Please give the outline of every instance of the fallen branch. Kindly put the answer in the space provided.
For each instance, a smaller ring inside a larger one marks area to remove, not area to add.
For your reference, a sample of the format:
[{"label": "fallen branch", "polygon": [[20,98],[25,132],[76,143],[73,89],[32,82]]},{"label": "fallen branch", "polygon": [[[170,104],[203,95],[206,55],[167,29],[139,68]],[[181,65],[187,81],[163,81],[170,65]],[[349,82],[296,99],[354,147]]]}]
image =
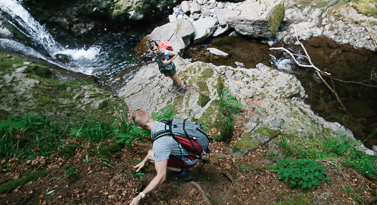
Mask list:
[{"label": "fallen branch", "polygon": [[202,195],[206,202],[211,205],[211,203],[207,197],[203,190],[198,183],[194,182],[190,182],[190,184],[194,186],[194,187],[198,189],[198,190]]},{"label": "fallen branch", "polygon": [[223,170],[222,173],[229,179],[232,184],[234,180],[232,176],[225,170]]}]

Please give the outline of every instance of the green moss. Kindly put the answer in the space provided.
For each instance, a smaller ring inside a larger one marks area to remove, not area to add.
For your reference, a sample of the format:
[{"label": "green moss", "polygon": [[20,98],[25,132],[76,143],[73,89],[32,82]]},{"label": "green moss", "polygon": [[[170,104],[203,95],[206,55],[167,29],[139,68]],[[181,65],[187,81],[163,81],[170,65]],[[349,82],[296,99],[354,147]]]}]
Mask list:
[{"label": "green moss", "polygon": [[372,3],[376,3],[376,1],[370,0],[352,0],[352,7],[354,8],[360,13],[366,16],[371,17],[377,17],[377,8],[375,7],[373,8],[368,4]]},{"label": "green moss", "polygon": [[260,128],[254,131],[253,133],[256,134],[261,134],[263,135],[271,137],[269,138],[274,138],[283,133],[279,130],[270,129],[266,127],[261,127],[263,128]]},{"label": "green moss", "polygon": [[212,68],[208,67],[205,67],[207,68],[203,68],[205,69],[203,70],[201,75],[203,79],[207,80],[209,78],[213,76],[214,72]]},{"label": "green moss", "polygon": [[36,64],[32,64],[30,68],[27,70],[43,78],[47,78],[48,79],[54,77],[54,75],[52,71],[48,68],[44,66]]},{"label": "green moss", "polygon": [[281,132],[280,130],[276,130],[270,129],[266,127],[261,127],[253,132],[249,132],[244,134],[240,140],[235,144],[233,148],[233,152],[236,152],[245,151],[249,149],[254,149],[264,144],[265,143],[261,140],[256,140],[252,137],[255,135],[259,134],[264,136],[268,136],[271,139],[276,138],[279,134],[280,136]]},{"label": "green moss", "polygon": [[244,151],[248,149],[253,149],[261,145],[260,143],[256,143],[252,141],[252,133],[250,132],[246,133],[245,133],[241,139],[233,146],[233,149],[232,149],[234,153],[237,152]]},{"label": "green moss", "polygon": [[174,99],[173,106],[175,109],[181,107],[183,102],[183,96],[178,96]]},{"label": "green moss", "polygon": [[225,87],[224,86],[224,79],[219,76],[218,75],[217,82],[217,87],[216,85],[217,92],[219,96],[220,97]]},{"label": "green moss", "polygon": [[285,14],[285,8],[283,3],[276,5],[273,10],[273,14],[268,18],[268,24],[270,28],[271,34],[272,36],[276,36],[275,35],[279,28],[282,21],[283,21]]},{"label": "green moss", "polygon": [[103,101],[98,105],[100,106],[97,108],[101,110],[104,109],[109,106],[109,100],[105,100]]},{"label": "green moss", "polygon": [[202,107],[203,107],[211,100],[209,96],[208,98],[208,96],[201,93],[199,94],[198,105]]},{"label": "green moss", "polygon": [[0,185],[0,193],[6,192],[14,189],[17,188],[17,187],[27,183],[40,177],[43,177],[49,174],[50,172],[50,170],[43,170],[39,171],[36,171],[29,175],[16,180],[11,181],[4,183]]},{"label": "green moss", "polygon": [[0,71],[3,72],[7,73],[11,73],[11,71],[14,71],[13,65],[17,65],[17,67],[21,67],[24,60],[22,58],[18,57],[14,57],[11,55],[7,55],[9,56],[1,56],[0,59]]}]

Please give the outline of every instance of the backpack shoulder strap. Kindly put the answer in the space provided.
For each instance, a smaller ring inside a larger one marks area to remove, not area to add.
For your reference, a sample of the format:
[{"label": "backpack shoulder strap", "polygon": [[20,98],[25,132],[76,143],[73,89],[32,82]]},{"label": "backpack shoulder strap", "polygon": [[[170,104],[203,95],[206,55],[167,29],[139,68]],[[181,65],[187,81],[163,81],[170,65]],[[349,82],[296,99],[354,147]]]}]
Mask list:
[{"label": "backpack shoulder strap", "polygon": [[161,137],[168,135],[171,135],[172,133],[171,125],[172,121],[171,119],[163,119],[158,122],[161,122],[165,124],[164,130],[163,130],[156,132],[154,136],[154,140],[156,140]]}]

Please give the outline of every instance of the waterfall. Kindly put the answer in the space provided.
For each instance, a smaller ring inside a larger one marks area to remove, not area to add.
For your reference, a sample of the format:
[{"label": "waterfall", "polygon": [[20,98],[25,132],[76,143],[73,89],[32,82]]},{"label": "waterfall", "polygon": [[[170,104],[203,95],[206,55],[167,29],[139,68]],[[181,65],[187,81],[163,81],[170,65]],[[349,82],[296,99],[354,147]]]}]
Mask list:
[{"label": "waterfall", "polygon": [[16,24],[11,21],[8,21],[23,34],[29,38],[33,40],[33,42],[40,46],[42,46],[48,54],[52,57],[56,53],[63,50],[63,48],[60,44],[56,42],[52,36],[48,33],[44,27],[37,22],[19,2],[15,0],[0,0],[0,6],[1,10],[9,14],[12,18],[18,24]]},{"label": "waterfall", "polygon": [[[0,39],[0,46],[6,49],[42,59],[65,69],[98,77],[102,81],[106,81],[126,67],[135,65],[137,61],[136,55],[133,50],[137,43],[134,39],[127,40],[116,34],[107,34],[101,37],[91,46],[87,49],[81,48],[68,48],[68,45],[63,46],[53,38],[46,28],[33,18],[25,8],[16,0],[0,0],[0,10],[8,14],[5,16],[10,24],[31,40],[36,48],[42,50],[36,50],[25,45],[21,42],[17,42],[9,39]],[[49,56],[44,56],[40,53],[47,53]]]}]

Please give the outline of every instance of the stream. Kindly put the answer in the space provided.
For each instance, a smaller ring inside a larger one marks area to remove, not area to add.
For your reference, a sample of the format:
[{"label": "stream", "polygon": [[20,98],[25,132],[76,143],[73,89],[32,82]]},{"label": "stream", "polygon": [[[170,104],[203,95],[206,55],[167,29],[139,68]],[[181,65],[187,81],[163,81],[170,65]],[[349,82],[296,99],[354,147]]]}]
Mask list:
[{"label": "stream", "polygon": [[[301,82],[308,96],[305,102],[310,105],[313,111],[328,121],[336,121],[353,131],[356,138],[362,141],[369,148],[377,144],[377,135],[371,135],[377,128],[377,88],[341,82],[325,77],[328,84],[334,86],[340,98],[348,110],[345,112],[340,109],[338,101],[312,69],[298,67],[288,54],[278,51],[269,51],[270,46],[266,42],[241,36],[223,36],[212,39],[200,44],[193,44],[186,48],[184,58],[196,61],[210,62],[216,65],[227,65],[235,67],[240,66],[247,68],[254,68],[258,63],[262,63],[296,76]],[[125,81],[129,81],[138,70],[139,61],[134,51],[141,38],[153,30],[153,25],[143,25],[131,31],[120,33],[108,33],[92,39],[90,44],[77,43],[75,39],[69,39],[64,42],[57,42],[47,29],[41,25],[15,0],[0,0],[0,8],[7,13],[4,17],[21,33],[29,39],[26,43],[11,39],[0,38],[0,47],[15,52],[38,58],[70,71],[81,73],[95,77],[101,86],[107,83],[112,77],[120,72],[127,72]],[[377,86],[375,72],[377,72],[377,53],[363,49],[354,49],[349,45],[338,45],[333,41],[324,37],[319,37],[303,42],[314,64],[322,70],[332,73],[332,77],[346,81],[361,82],[366,85]],[[230,54],[230,59],[220,59],[212,58],[205,53],[206,47],[216,47]],[[303,50],[297,45],[277,45],[273,47],[282,46],[298,54],[304,54]],[[300,62],[307,63],[301,56]]]}]

